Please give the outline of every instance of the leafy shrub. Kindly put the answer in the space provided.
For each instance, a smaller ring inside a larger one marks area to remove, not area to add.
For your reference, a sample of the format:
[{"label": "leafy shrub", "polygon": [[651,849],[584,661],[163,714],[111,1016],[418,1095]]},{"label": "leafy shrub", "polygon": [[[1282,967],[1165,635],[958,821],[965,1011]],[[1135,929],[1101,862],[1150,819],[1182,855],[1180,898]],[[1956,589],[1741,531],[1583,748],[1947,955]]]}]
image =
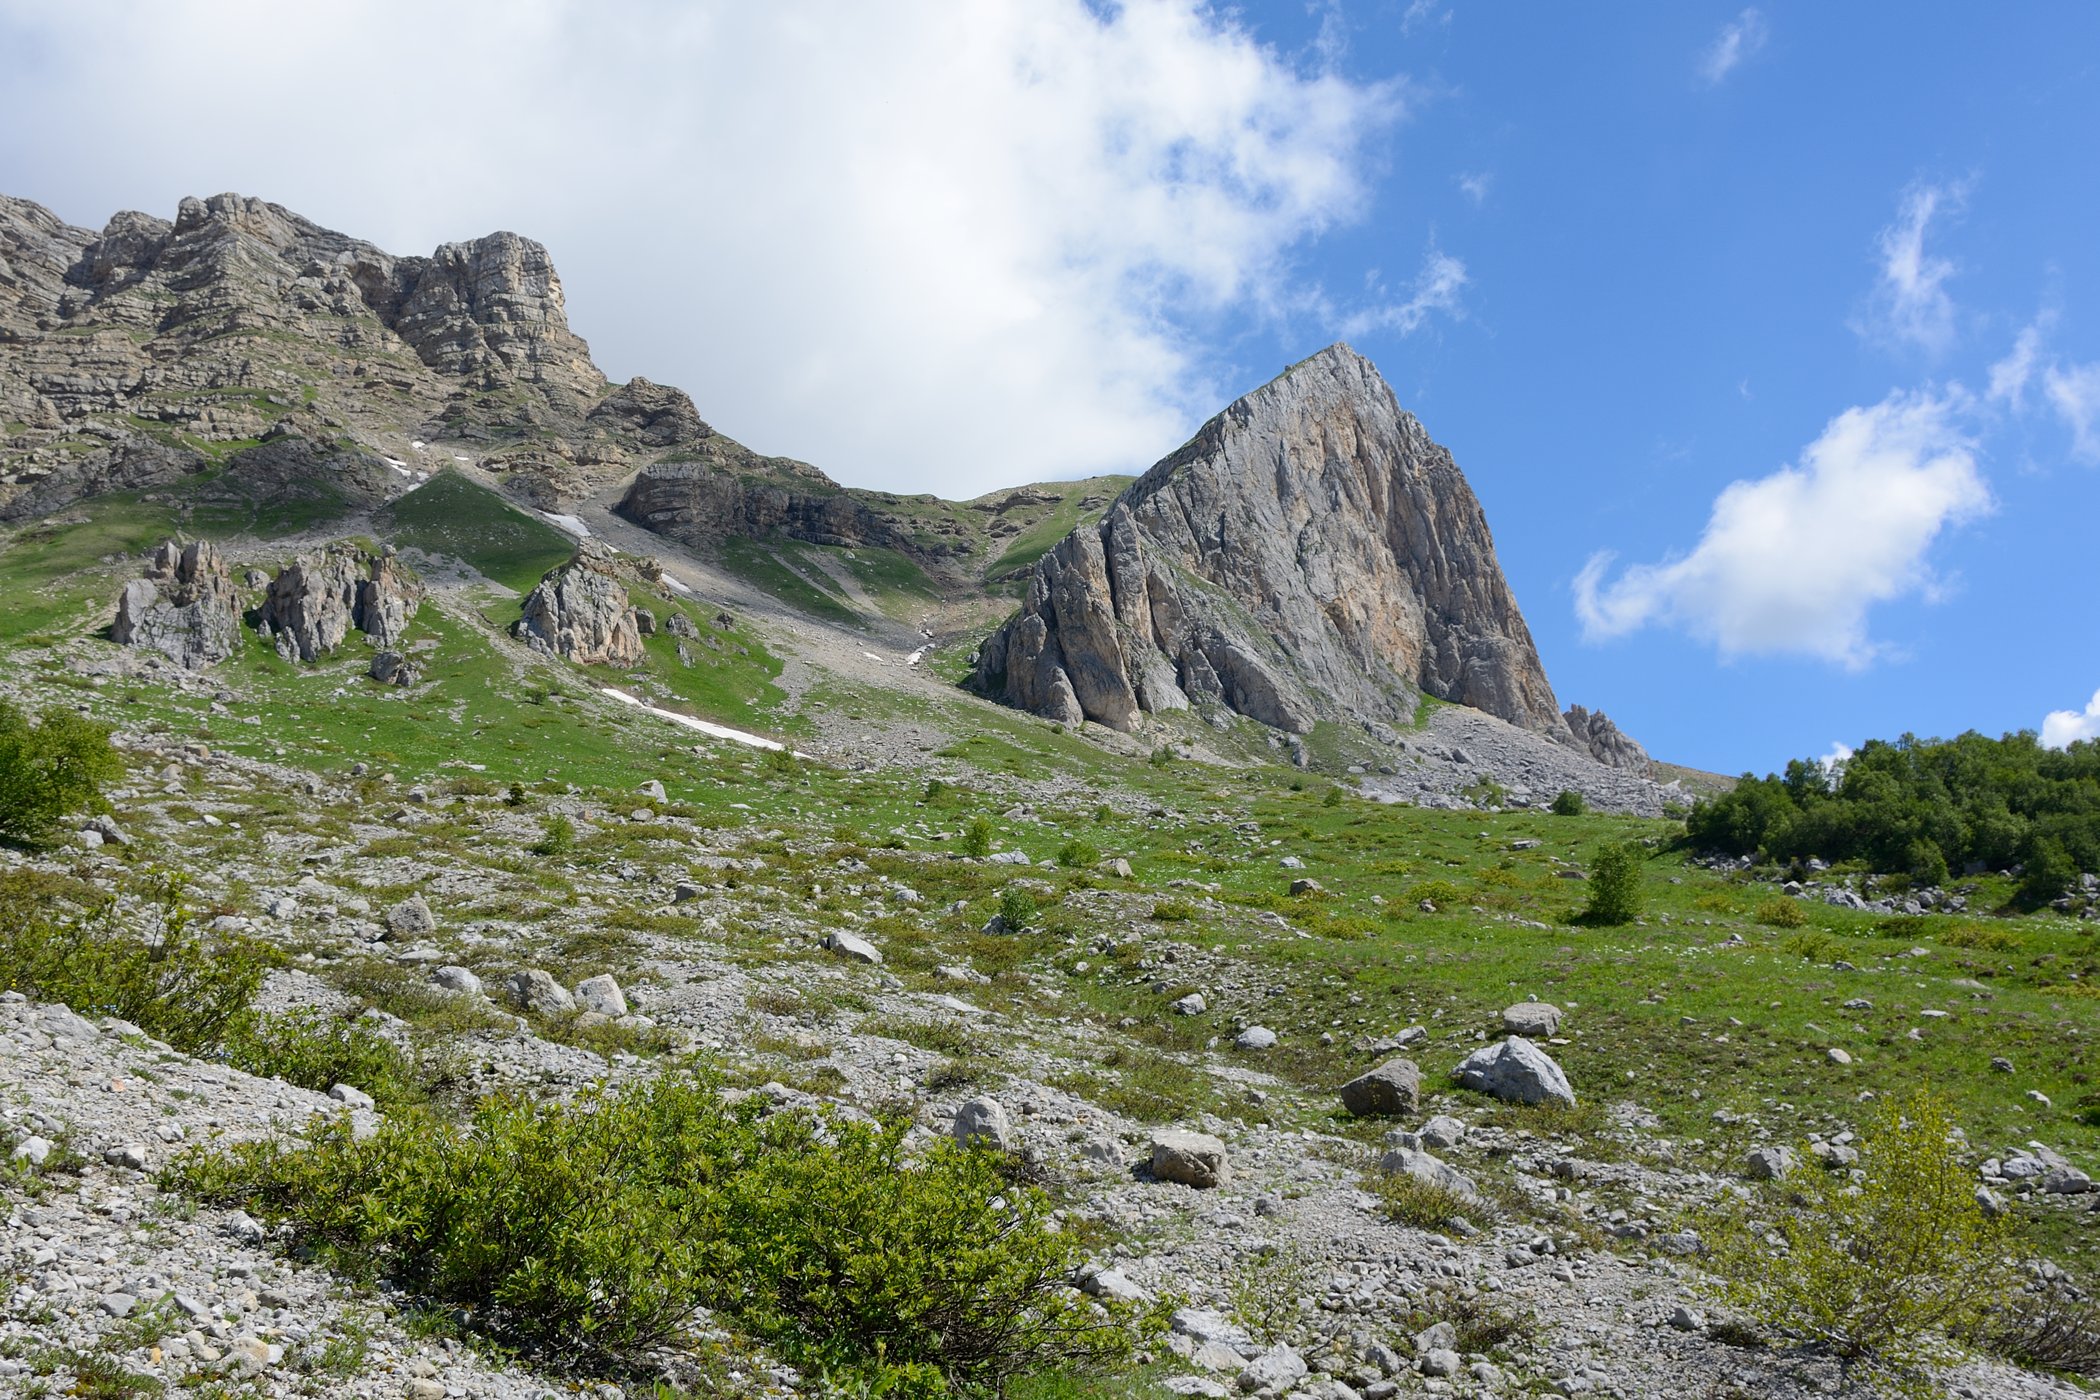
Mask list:
[{"label": "leafy shrub", "polygon": [[152,931],[142,935],[125,924],[114,900],[106,898],[84,907],[70,903],[18,876],[0,877],[0,990],[16,990],[42,1001],[61,1002],[83,1016],[114,1015],[186,1053],[213,1051],[244,1017],[276,955],[264,943],[240,937],[207,937],[194,929],[177,881],[165,879],[153,889],[154,905],[145,915]]},{"label": "leafy shrub", "polygon": [[1768,899],[1760,903],[1755,913],[1756,922],[1772,927],[1792,929],[1804,926],[1808,921],[1806,914],[1797,900],[1781,896]]},{"label": "leafy shrub", "polygon": [[1019,930],[1028,927],[1036,918],[1038,911],[1036,899],[1029,891],[1017,885],[1009,885],[1002,891],[999,902],[998,914],[1010,930]]},{"label": "leafy shrub", "polygon": [[2100,1377],[2100,1304],[2088,1297],[2080,1297],[2058,1285],[2014,1293],[2000,1304],[1972,1339],[1985,1347],[2024,1366],[2091,1378]]},{"label": "leafy shrub", "polygon": [[324,1093],[339,1082],[364,1091],[385,1111],[424,1100],[427,1094],[416,1057],[373,1028],[308,1008],[252,1018],[234,1028],[223,1047],[230,1063],[245,1072]]},{"label": "leafy shrub", "polygon": [[1322,796],[1322,806],[1333,807],[1341,805],[1344,796],[1343,791],[1339,786],[1329,786]]},{"label": "leafy shrub", "polygon": [[1235,1276],[1228,1288],[1227,1315],[1264,1348],[1288,1341],[1299,1316],[1301,1297],[1312,1290],[1313,1283],[1304,1262],[1293,1247],[1266,1245],[1248,1257],[1240,1273]]},{"label": "leafy shrub", "polygon": [[1838,940],[1825,929],[1803,928],[1790,933],[1780,940],[1781,951],[1795,955],[1814,963],[1827,963],[1836,961],[1843,948]]},{"label": "leafy shrub", "polygon": [[541,839],[530,848],[532,853],[545,857],[552,857],[566,854],[574,848],[576,839],[574,824],[566,815],[557,813],[549,817],[544,826]]},{"label": "leafy shrub", "polygon": [[1403,1172],[1376,1170],[1366,1176],[1363,1185],[1379,1199],[1381,1211],[1395,1223],[1418,1229],[1447,1233],[1456,1229],[1456,1222],[1483,1213],[1484,1205],[1447,1188]]},{"label": "leafy shrub", "polygon": [[963,854],[981,859],[990,854],[993,831],[990,821],[981,815],[972,819],[966,828],[961,842]]},{"label": "leafy shrub", "polygon": [[1059,866],[1071,869],[1088,869],[1099,863],[1102,857],[1101,851],[1095,846],[1083,840],[1073,839],[1066,842],[1059,848],[1056,857]]},{"label": "leafy shrub", "polygon": [[1169,766],[1174,760],[1174,753],[1168,747],[1156,747],[1151,752],[1148,758],[1148,762],[1154,769],[1163,769]]},{"label": "leafy shrub", "polygon": [[1587,811],[1586,800],[1581,792],[1573,790],[1563,790],[1556,795],[1550,806],[1551,813],[1560,816],[1581,816]]},{"label": "leafy shrub", "polygon": [[303,1244],[343,1268],[386,1275],[421,1296],[459,1309],[474,1326],[560,1363],[617,1364],[679,1339],[703,1306],[837,1388],[906,1397],[994,1387],[1027,1368],[1118,1365],[1131,1356],[1137,1312],[1119,1308],[1105,1315],[1065,1286],[1085,1247],[1072,1233],[1053,1230],[1049,1199],[1002,1177],[998,1153],[936,1140],[916,1162],[907,1159],[905,1121],[876,1125],[801,1114],[765,1114],[757,1101],[725,1105],[716,1083],[667,1075],[619,1093],[597,1089],[564,1104],[488,1099],[465,1126],[407,1114],[360,1141],[340,1118],[316,1125],[301,1144],[259,1143],[184,1155],[168,1172],[169,1185],[292,1223]]},{"label": "leafy shrub", "polygon": [[1606,845],[1593,858],[1588,902],[1581,915],[1584,922],[1610,926],[1630,923],[1640,915],[1643,905],[1641,866],[1643,854],[1640,847],[1629,843]]},{"label": "leafy shrub", "polygon": [[1762,1227],[1735,1219],[1713,1230],[1713,1262],[1726,1301],[1768,1326],[1828,1348],[1849,1363],[1863,1363],[1898,1390],[1919,1390],[1922,1368],[1948,1354],[1948,1337],[1984,1327],[1988,1309],[2009,1283],[2004,1224],[1985,1215],[1976,1198],[1973,1173],[1961,1159],[1946,1102],[1928,1091],[1883,1101],[1859,1139],[1861,1179],[1855,1184],[1846,1173],[1798,1172],[1786,1181],[1790,1202],[1766,1201],[1760,1213],[1778,1212]]},{"label": "leafy shrub", "polygon": [[2025,860],[2017,897],[2022,906],[2033,908],[2044,906],[2061,896],[2078,877],[2079,866],[2060,841],[2047,837],[2033,840]]},{"label": "leafy shrub", "polygon": [[13,703],[0,698],[0,838],[34,845],[47,839],[67,813],[100,804],[101,786],[122,774],[122,760],[109,743],[109,730],[63,709],[48,709],[35,724]]},{"label": "leafy shrub", "polygon": [[1194,920],[1197,911],[1193,905],[1185,901],[1169,899],[1156,902],[1151,912],[1151,919],[1160,922],[1188,922]]},{"label": "leafy shrub", "polygon": [[1461,903],[1465,897],[1464,892],[1453,882],[1442,879],[1433,879],[1416,883],[1407,891],[1407,898],[1418,903],[1426,899],[1441,909]]}]

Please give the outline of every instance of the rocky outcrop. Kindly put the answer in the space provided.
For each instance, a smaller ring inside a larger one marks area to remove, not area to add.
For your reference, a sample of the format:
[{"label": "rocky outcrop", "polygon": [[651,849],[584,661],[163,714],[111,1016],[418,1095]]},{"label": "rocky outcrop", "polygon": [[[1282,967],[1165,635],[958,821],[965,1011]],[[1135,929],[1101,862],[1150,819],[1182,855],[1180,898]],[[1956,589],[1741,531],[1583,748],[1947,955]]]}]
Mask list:
[{"label": "rocky outcrop", "polygon": [[1575,745],[1603,765],[1643,774],[1648,773],[1650,760],[1644,748],[1624,732],[1601,711],[1591,712],[1579,705],[1572,705],[1565,713],[1564,718]]},{"label": "rocky outcrop", "polygon": [[144,576],[128,583],[120,595],[110,637],[121,644],[157,650],[185,668],[199,669],[231,656],[239,645],[240,604],[227,562],[210,542],[196,540],[185,547],[169,540],[155,550]]},{"label": "rocky outcrop", "polygon": [[512,634],[536,649],[583,664],[631,666],[641,661],[643,653],[637,617],[612,550],[594,539],[581,541],[573,560],[544,575],[525,601],[519,621],[513,625]]},{"label": "rocky outcrop", "polygon": [[398,646],[418,605],[419,592],[390,549],[371,557],[353,545],[337,544],[318,555],[298,557],[271,581],[257,620],[257,627],[283,658],[312,662],[336,650],[353,629],[362,631],[375,646],[388,650]]},{"label": "rocky outcrop", "polygon": [[1215,704],[1296,734],[1322,718],[1377,724],[1411,719],[1421,692],[1476,708],[1559,739],[1567,732],[1526,625],[1499,568],[1481,508],[1453,460],[1399,404],[1370,362],[1337,344],[1235,403],[1127,490],[1099,524],[1076,529],[1037,564],[1021,611],[981,646],[972,682],[981,692],[1066,723],[1087,719],[1128,732],[1144,713]]}]

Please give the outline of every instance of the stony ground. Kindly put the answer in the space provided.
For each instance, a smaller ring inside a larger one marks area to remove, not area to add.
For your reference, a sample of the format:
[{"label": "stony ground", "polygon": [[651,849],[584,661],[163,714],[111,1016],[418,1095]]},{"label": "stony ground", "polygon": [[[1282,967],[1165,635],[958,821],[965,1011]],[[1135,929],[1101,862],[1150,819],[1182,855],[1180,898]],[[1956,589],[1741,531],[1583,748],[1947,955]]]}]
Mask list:
[{"label": "stony ground", "polygon": [[[1240,1389],[1319,1400],[1382,1400],[1391,1394],[1787,1397],[1863,1393],[1817,1356],[1739,1346],[1702,1286],[1685,1216],[1742,1189],[1738,1175],[1668,1136],[1641,1103],[1612,1101],[1607,1126],[1575,1135],[1510,1119],[1485,1098],[1427,1089],[1444,1115],[1434,1153],[1489,1199],[1455,1236],[1393,1224],[1365,1185],[1384,1148],[1377,1133],[1218,1041],[1178,1071],[1207,1084],[1177,1112],[1135,1112],[1128,1087],[1100,1077],[1099,1025],[1057,1012],[1064,969],[943,963],[930,976],[855,956],[902,912],[926,907],[911,881],[758,822],[732,830],[583,794],[522,814],[495,796],[316,779],[294,769],[139,739],[111,832],[39,864],[116,884],[147,859],[183,863],[220,929],[259,933],[293,953],[266,990],[266,1006],[358,1010],[407,1041],[440,1036],[467,1094],[507,1086],[554,1094],[703,1063],[786,1107],[819,1102],[911,1114],[926,1135],[950,1132],[959,1107],[991,1091],[1018,1151],[1113,1240],[1088,1288],[1173,1297],[1177,1329],[1145,1374],[1174,1392],[1218,1396]],[[178,1055],[126,1028],[10,997],[0,1004],[0,1108],[22,1177],[9,1193],[0,1377],[56,1395],[100,1365],[195,1388],[226,1383],[253,1394],[530,1396],[572,1392],[577,1381],[533,1374],[415,1321],[399,1299],[295,1262],[240,1215],[196,1208],[158,1192],[150,1174],[182,1148],[292,1130],[313,1115],[368,1110]],[[1248,1013],[1288,990],[1208,946],[1149,933],[1167,987],[1193,982]],[[1495,1007],[1407,1034],[1373,1014],[1345,1033],[1373,1050],[1389,1034],[1434,1080],[1486,1042]],[[519,864],[549,810],[572,816],[583,839],[642,826],[651,838],[620,855]],[[558,991],[609,973],[623,1002],[570,1018],[515,1005],[506,979],[536,967]],[[1199,1188],[1155,1175],[1155,1143],[1172,1128],[1216,1137],[1229,1179]],[[1067,899],[1083,929],[1137,928],[1153,898],[1108,879]],[[2076,1394],[2065,1384],[1982,1364],[1946,1377],[1952,1393],[1979,1398]],[[762,1355],[728,1363],[738,1389],[789,1388]],[[923,850],[925,874],[1018,864]],[[799,869],[801,899],[765,889],[786,863]],[[2042,1174],[1998,1186],[2037,1191]]]}]

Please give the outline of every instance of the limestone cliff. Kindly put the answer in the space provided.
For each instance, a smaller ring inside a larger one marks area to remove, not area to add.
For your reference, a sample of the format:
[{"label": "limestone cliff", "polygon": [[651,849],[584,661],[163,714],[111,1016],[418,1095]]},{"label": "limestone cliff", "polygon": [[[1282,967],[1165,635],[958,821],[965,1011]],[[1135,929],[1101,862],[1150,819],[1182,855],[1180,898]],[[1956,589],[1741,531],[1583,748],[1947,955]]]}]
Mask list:
[{"label": "limestone cliff", "polygon": [[1212,702],[1284,730],[1304,733],[1319,719],[1404,723],[1422,692],[1482,710],[1559,740],[1570,738],[1524,621],[1500,569],[1480,505],[1453,460],[1399,404],[1372,364],[1345,345],[1336,344],[1231,405],[1127,490],[1100,522],[1076,529],[1038,563],[1021,610],[980,648],[973,683],[986,694],[1067,723],[1085,719],[1130,731],[1144,714]]}]

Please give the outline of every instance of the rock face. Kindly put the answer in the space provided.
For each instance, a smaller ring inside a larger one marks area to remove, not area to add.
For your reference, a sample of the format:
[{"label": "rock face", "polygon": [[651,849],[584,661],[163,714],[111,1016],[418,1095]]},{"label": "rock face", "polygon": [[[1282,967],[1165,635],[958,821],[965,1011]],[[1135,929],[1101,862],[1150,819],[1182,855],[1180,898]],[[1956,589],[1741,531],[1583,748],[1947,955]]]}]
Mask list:
[{"label": "rock face", "polygon": [[240,604],[227,563],[211,543],[199,540],[183,547],[169,540],[155,550],[144,576],[127,584],[120,596],[111,635],[117,643],[157,650],[185,668],[199,669],[231,656],[239,644]]},{"label": "rock face", "polygon": [[1564,719],[1577,747],[1586,751],[1598,762],[1610,767],[1625,769],[1644,774],[1648,771],[1650,760],[1644,748],[1625,733],[1602,712],[1591,712],[1579,705],[1573,705],[1564,713]]},{"label": "rock face", "polygon": [[1375,723],[1408,721],[1424,692],[1562,739],[1568,734],[1524,621],[1497,564],[1482,509],[1452,459],[1398,403],[1371,363],[1346,346],[1336,344],[1230,406],[1125,492],[1100,523],[1077,528],[1038,563],[1020,612],[982,645],[973,678],[981,692],[1066,723],[1090,720],[1129,732],[1144,713],[1215,704],[1296,734],[1322,718]]},{"label": "rock face", "polygon": [[595,540],[582,540],[572,561],[546,574],[525,601],[520,620],[513,627],[513,634],[536,648],[584,664],[631,666],[642,660],[643,650],[636,614],[609,549]]},{"label": "rock face", "polygon": [[419,592],[390,551],[370,558],[353,545],[334,545],[319,555],[298,557],[271,581],[257,625],[282,657],[312,662],[338,648],[353,628],[364,632],[374,645],[388,651],[397,647],[418,605]]}]

